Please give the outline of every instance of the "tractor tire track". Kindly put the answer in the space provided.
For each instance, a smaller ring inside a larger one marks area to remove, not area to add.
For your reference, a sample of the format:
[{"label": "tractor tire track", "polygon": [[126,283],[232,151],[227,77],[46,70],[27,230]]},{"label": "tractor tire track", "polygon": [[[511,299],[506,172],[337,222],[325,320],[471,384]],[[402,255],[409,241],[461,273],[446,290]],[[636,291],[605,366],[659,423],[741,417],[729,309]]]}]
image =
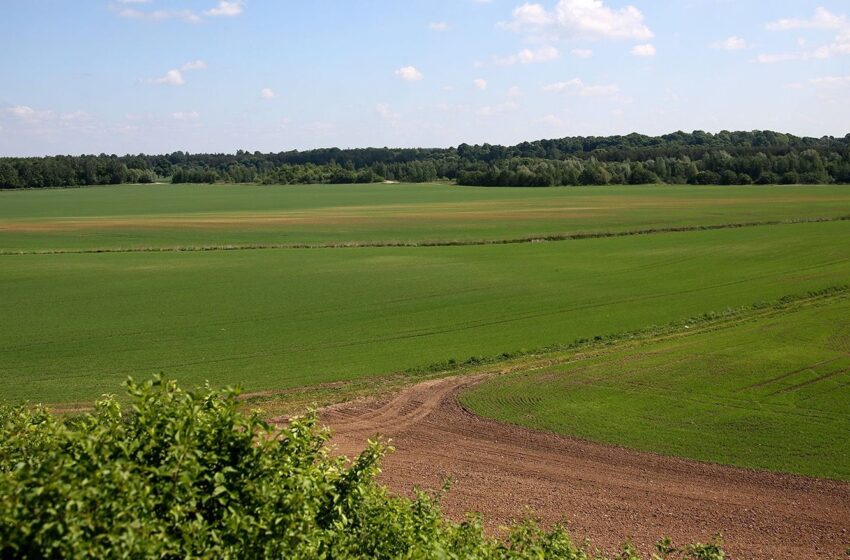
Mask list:
[{"label": "tractor tire track", "polygon": [[521,517],[529,507],[547,524],[567,519],[575,538],[590,538],[594,545],[612,553],[625,540],[631,538],[645,554],[651,552],[653,543],[666,534],[678,542],[704,542],[720,531],[730,558],[748,560],[838,558],[850,542],[850,487],[849,483],[742,469],[656,455],[544,433],[487,420],[470,413],[457,402],[456,394],[482,380],[480,375],[428,381],[409,388],[387,399],[365,399],[327,408],[321,414],[322,421],[333,429],[336,451],[351,456],[362,450],[367,439],[379,434],[391,439],[397,450],[385,459],[382,481],[396,492],[407,493],[414,486],[438,489],[447,476],[455,481],[443,503],[445,512],[457,520],[468,510],[483,513],[487,529],[495,534],[500,526]]}]

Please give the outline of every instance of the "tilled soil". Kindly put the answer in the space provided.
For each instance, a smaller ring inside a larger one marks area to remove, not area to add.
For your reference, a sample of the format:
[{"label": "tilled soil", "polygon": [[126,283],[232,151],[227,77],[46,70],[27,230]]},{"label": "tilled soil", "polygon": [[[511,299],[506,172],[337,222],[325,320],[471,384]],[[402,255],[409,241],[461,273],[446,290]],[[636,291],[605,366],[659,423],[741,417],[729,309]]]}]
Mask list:
[{"label": "tilled soil", "polygon": [[741,560],[839,559],[850,544],[850,484],[791,475],[752,471],[656,455],[539,432],[483,419],[466,411],[456,400],[457,393],[481,379],[474,377],[457,377],[418,384],[388,399],[361,400],[325,409],[321,419],[334,430],[333,442],[339,451],[352,457],[362,450],[367,439],[378,434],[391,439],[396,451],[385,459],[382,482],[395,491],[407,493],[412,487],[439,488],[448,476],[455,482],[443,502],[444,512],[458,520],[468,511],[482,512],[488,530],[498,535],[497,529],[531,510],[546,524],[566,520],[575,539],[590,539],[594,547],[612,553],[628,538],[646,555],[661,536],[669,536],[679,543],[704,542],[720,532],[729,558]]}]

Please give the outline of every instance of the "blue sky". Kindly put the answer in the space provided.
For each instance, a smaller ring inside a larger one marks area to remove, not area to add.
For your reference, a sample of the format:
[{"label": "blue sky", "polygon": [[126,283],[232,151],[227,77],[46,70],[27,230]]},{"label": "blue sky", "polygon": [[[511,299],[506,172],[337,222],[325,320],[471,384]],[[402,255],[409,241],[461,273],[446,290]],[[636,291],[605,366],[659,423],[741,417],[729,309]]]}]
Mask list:
[{"label": "blue sky", "polygon": [[491,0],[231,0],[2,0],[0,31],[0,155],[262,150],[273,151],[330,146],[449,146],[461,143],[511,143],[542,138],[636,132],[657,134],[678,130],[771,129],[816,136],[850,133],[850,5],[847,1],[761,0]]}]

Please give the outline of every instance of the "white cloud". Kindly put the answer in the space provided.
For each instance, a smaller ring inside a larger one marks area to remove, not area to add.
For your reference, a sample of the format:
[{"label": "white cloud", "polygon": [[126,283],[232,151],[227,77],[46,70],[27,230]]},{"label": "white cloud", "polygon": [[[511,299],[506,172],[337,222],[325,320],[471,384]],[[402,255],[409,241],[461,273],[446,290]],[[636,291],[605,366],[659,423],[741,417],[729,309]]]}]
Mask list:
[{"label": "white cloud", "polygon": [[723,40],[712,43],[711,47],[715,49],[731,51],[747,49],[747,43],[745,39],[735,36],[731,36]]},{"label": "white cloud", "polygon": [[810,83],[817,86],[841,86],[850,85],[850,75],[846,76],[828,76],[815,78],[810,80]]},{"label": "white cloud", "polygon": [[91,116],[83,111],[79,110],[72,112],[68,113],[64,113],[60,116],[60,120],[64,122],[72,122],[87,119]]},{"label": "white cloud", "polygon": [[394,112],[388,104],[384,103],[378,103],[375,108],[375,112],[384,120],[393,126],[397,125],[400,118],[399,114]]},{"label": "white cloud", "polygon": [[655,56],[657,52],[655,46],[651,44],[644,44],[635,46],[630,50],[631,54],[635,56],[646,57],[650,57]]},{"label": "white cloud", "polygon": [[505,28],[519,32],[526,32],[538,38],[554,37],[562,39],[588,38],[595,39],[642,40],[651,39],[655,35],[644,22],[644,16],[636,7],[629,5],[620,9],[609,8],[602,0],[559,0],[551,12],[539,3],[527,3],[515,9],[511,22],[502,24]]},{"label": "white cloud", "polygon": [[536,120],[536,123],[544,124],[549,126],[558,127],[563,127],[568,123],[561,118],[553,114],[549,114],[545,116]]},{"label": "white cloud", "polygon": [[[809,51],[801,51],[793,53],[759,55],[756,60],[762,63],[771,63],[794,60],[827,59],[840,55],[850,55],[850,18],[845,14],[837,15],[822,7],[818,7],[811,18],[787,18],[774,21],[764,25],[770,31],[784,31],[805,29],[812,30],[839,31],[831,42]],[[805,47],[807,42],[798,40],[799,46]]]},{"label": "white cloud", "polygon": [[205,11],[204,14],[211,17],[231,17],[240,15],[243,11],[243,2],[240,0],[231,1],[225,0],[220,0],[216,7]]},{"label": "white cloud", "polygon": [[775,31],[781,31],[803,29],[824,29],[828,30],[843,29],[850,27],[850,22],[845,14],[835,15],[825,8],[818,7],[811,18],[805,19],[792,18],[782,19],[767,23],[765,26],[768,30]]},{"label": "white cloud", "polygon": [[482,107],[476,112],[480,116],[489,117],[516,110],[518,107],[517,103],[509,100],[503,103],[495,105]]},{"label": "white cloud", "polygon": [[132,8],[125,8],[118,10],[118,15],[123,18],[144,20],[157,22],[174,19],[183,21],[189,23],[199,23],[203,20],[198,14],[191,10],[163,10],[143,11]]},{"label": "white cloud", "polygon": [[53,133],[63,130],[71,130],[82,131],[91,129],[92,118],[90,114],[81,110],[71,112],[59,113],[52,110],[40,110],[27,105],[16,105],[0,110],[0,121],[8,120],[8,122],[20,130],[35,133]]},{"label": "white cloud", "polygon": [[42,121],[52,119],[55,117],[55,113],[50,110],[38,110],[26,105],[19,105],[6,108],[5,113],[11,117],[23,121],[31,122]]},{"label": "white cloud", "polygon": [[436,31],[448,31],[449,27],[448,23],[443,21],[439,22],[433,22],[428,25],[429,29]]},{"label": "white cloud", "polygon": [[197,24],[204,20],[203,16],[210,17],[231,17],[240,15],[244,10],[244,0],[220,0],[216,6],[204,11],[202,15],[190,9],[173,10],[169,9],[144,10],[133,7],[151,3],[151,0],[115,0],[110,6],[112,10],[116,12],[119,17],[156,22],[170,20],[179,20],[189,23]]},{"label": "white cloud", "polygon": [[574,78],[567,81],[554,83],[544,87],[542,91],[550,93],[563,93],[583,97],[605,97],[609,98],[618,97],[620,90],[616,85],[592,85],[586,84],[579,78]]},{"label": "white cloud", "polygon": [[307,131],[321,133],[330,131],[335,129],[336,125],[333,123],[322,121],[315,121],[305,125],[302,128]]},{"label": "white cloud", "polygon": [[[489,117],[509,112],[515,111],[520,108],[518,102],[522,94],[522,90],[517,86],[509,87],[505,94],[505,100],[497,104],[480,107],[476,112],[477,115],[483,117]],[[486,89],[486,82],[480,80],[484,86]],[[476,88],[480,85],[476,83]]]},{"label": "white cloud", "polygon": [[769,54],[761,54],[756,57],[757,62],[765,64],[793,61],[822,60],[828,59],[842,55],[850,55],[850,32],[849,32],[838,37],[831,43],[820,47],[811,51],[803,51],[787,53]]},{"label": "white cloud", "polygon": [[488,85],[486,80],[479,78],[474,80],[473,79],[473,83],[476,88],[480,90],[486,90]]},{"label": "white cloud", "polygon": [[548,26],[554,24],[554,17],[540,4],[527,3],[514,9],[512,16],[512,21],[502,25],[514,30],[521,30],[525,28],[538,28]]},{"label": "white cloud", "polygon": [[172,69],[166,72],[166,74],[160,77],[142,81],[145,83],[158,85],[183,86],[186,82],[182,72],[206,69],[208,67],[206,62],[202,60],[194,60],[185,63],[178,69]]},{"label": "white cloud", "polygon": [[403,80],[408,81],[420,81],[425,77],[418,69],[413,66],[406,66],[395,71],[394,74]]},{"label": "white cloud", "polygon": [[818,59],[823,59],[830,58],[837,55],[846,55],[850,54],[850,27],[841,33],[829,44],[821,47],[817,49],[812,53],[812,57]]},{"label": "white cloud", "polygon": [[577,49],[571,49],[571,55],[577,58],[585,59],[589,58],[593,56],[593,51],[590,49]]},{"label": "white cloud", "polygon": [[185,81],[180,70],[172,69],[167,72],[164,76],[146,81],[151,84],[160,85],[181,86],[185,84]]},{"label": "white cloud", "polygon": [[176,120],[185,121],[190,121],[199,119],[200,116],[198,112],[194,111],[189,112],[175,112],[171,114],[171,117]]},{"label": "white cloud", "polygon": [[206,62],[202,60],[193,60],[195,61],[190,61],[182,65],[181,68],[182,71],[186,71],[199,70],[206,69],[208,66]]},{"label": "white cloud", "polygon": [[784,53],[780,54],[761,54],[756,57],[756,61],[763,64],[771,64],[790,61],[804,60],[809,56],[804,53]]},{"label": "white cloud", "polygon": [[560,57],[560,53],[557,48],[551,46],[547,46],[536,50],[526,48],[515,54],[508,57],[494,59],[496,64],[506,66],[518,64],[527,64],[545,62],[555,60]]},{"label": "white cloud", "polygon": [[28,106],[15,106],[5,110],[8,114],[15,117],[24,119],[28,118],[32,118],[36,113],[34,109]]},{"label": "white cloud", "polygon": [[270,88],[267,87],[260,90],[260,96],[262,99],[269,100],[273,99],[276,97],[276,93]]}]

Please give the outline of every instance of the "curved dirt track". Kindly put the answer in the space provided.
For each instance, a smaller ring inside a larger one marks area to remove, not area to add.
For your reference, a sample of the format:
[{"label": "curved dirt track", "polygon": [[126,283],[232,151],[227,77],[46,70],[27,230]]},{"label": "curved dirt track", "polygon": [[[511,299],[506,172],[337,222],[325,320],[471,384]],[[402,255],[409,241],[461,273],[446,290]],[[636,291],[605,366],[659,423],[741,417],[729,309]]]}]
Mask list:
[{"label": "curved dirt track", "polygon": [[743,560],[844,558],[843,552],[850,544],[850,484],[795,476],[750,471],[666,457],[537,432],[480,418],[463,409],[456,401],[457,392],[479,381],[481,377],[458,377],[421,383],[384,400],[362,400],[331,407],[321,412],[322,421],[333,429],[333,442],[339,452],[352,456],[361,451],[367,438],[380,434],[391,439],[397,450],[385,460],[382,482],[397,492],[408,492],[413,486],[438,489],[448,475],[455,481],[443,504],[445,512],[457,519],[466,511],[481,511],[488,529],[493,530],[532,509],[546,524],[566,518],[575,539],[589,538],[595,547],[611,552],[629,537],[646,554],[659,537],[669,535],[678,543],[705,541],[722,531],[728,558]]}]

